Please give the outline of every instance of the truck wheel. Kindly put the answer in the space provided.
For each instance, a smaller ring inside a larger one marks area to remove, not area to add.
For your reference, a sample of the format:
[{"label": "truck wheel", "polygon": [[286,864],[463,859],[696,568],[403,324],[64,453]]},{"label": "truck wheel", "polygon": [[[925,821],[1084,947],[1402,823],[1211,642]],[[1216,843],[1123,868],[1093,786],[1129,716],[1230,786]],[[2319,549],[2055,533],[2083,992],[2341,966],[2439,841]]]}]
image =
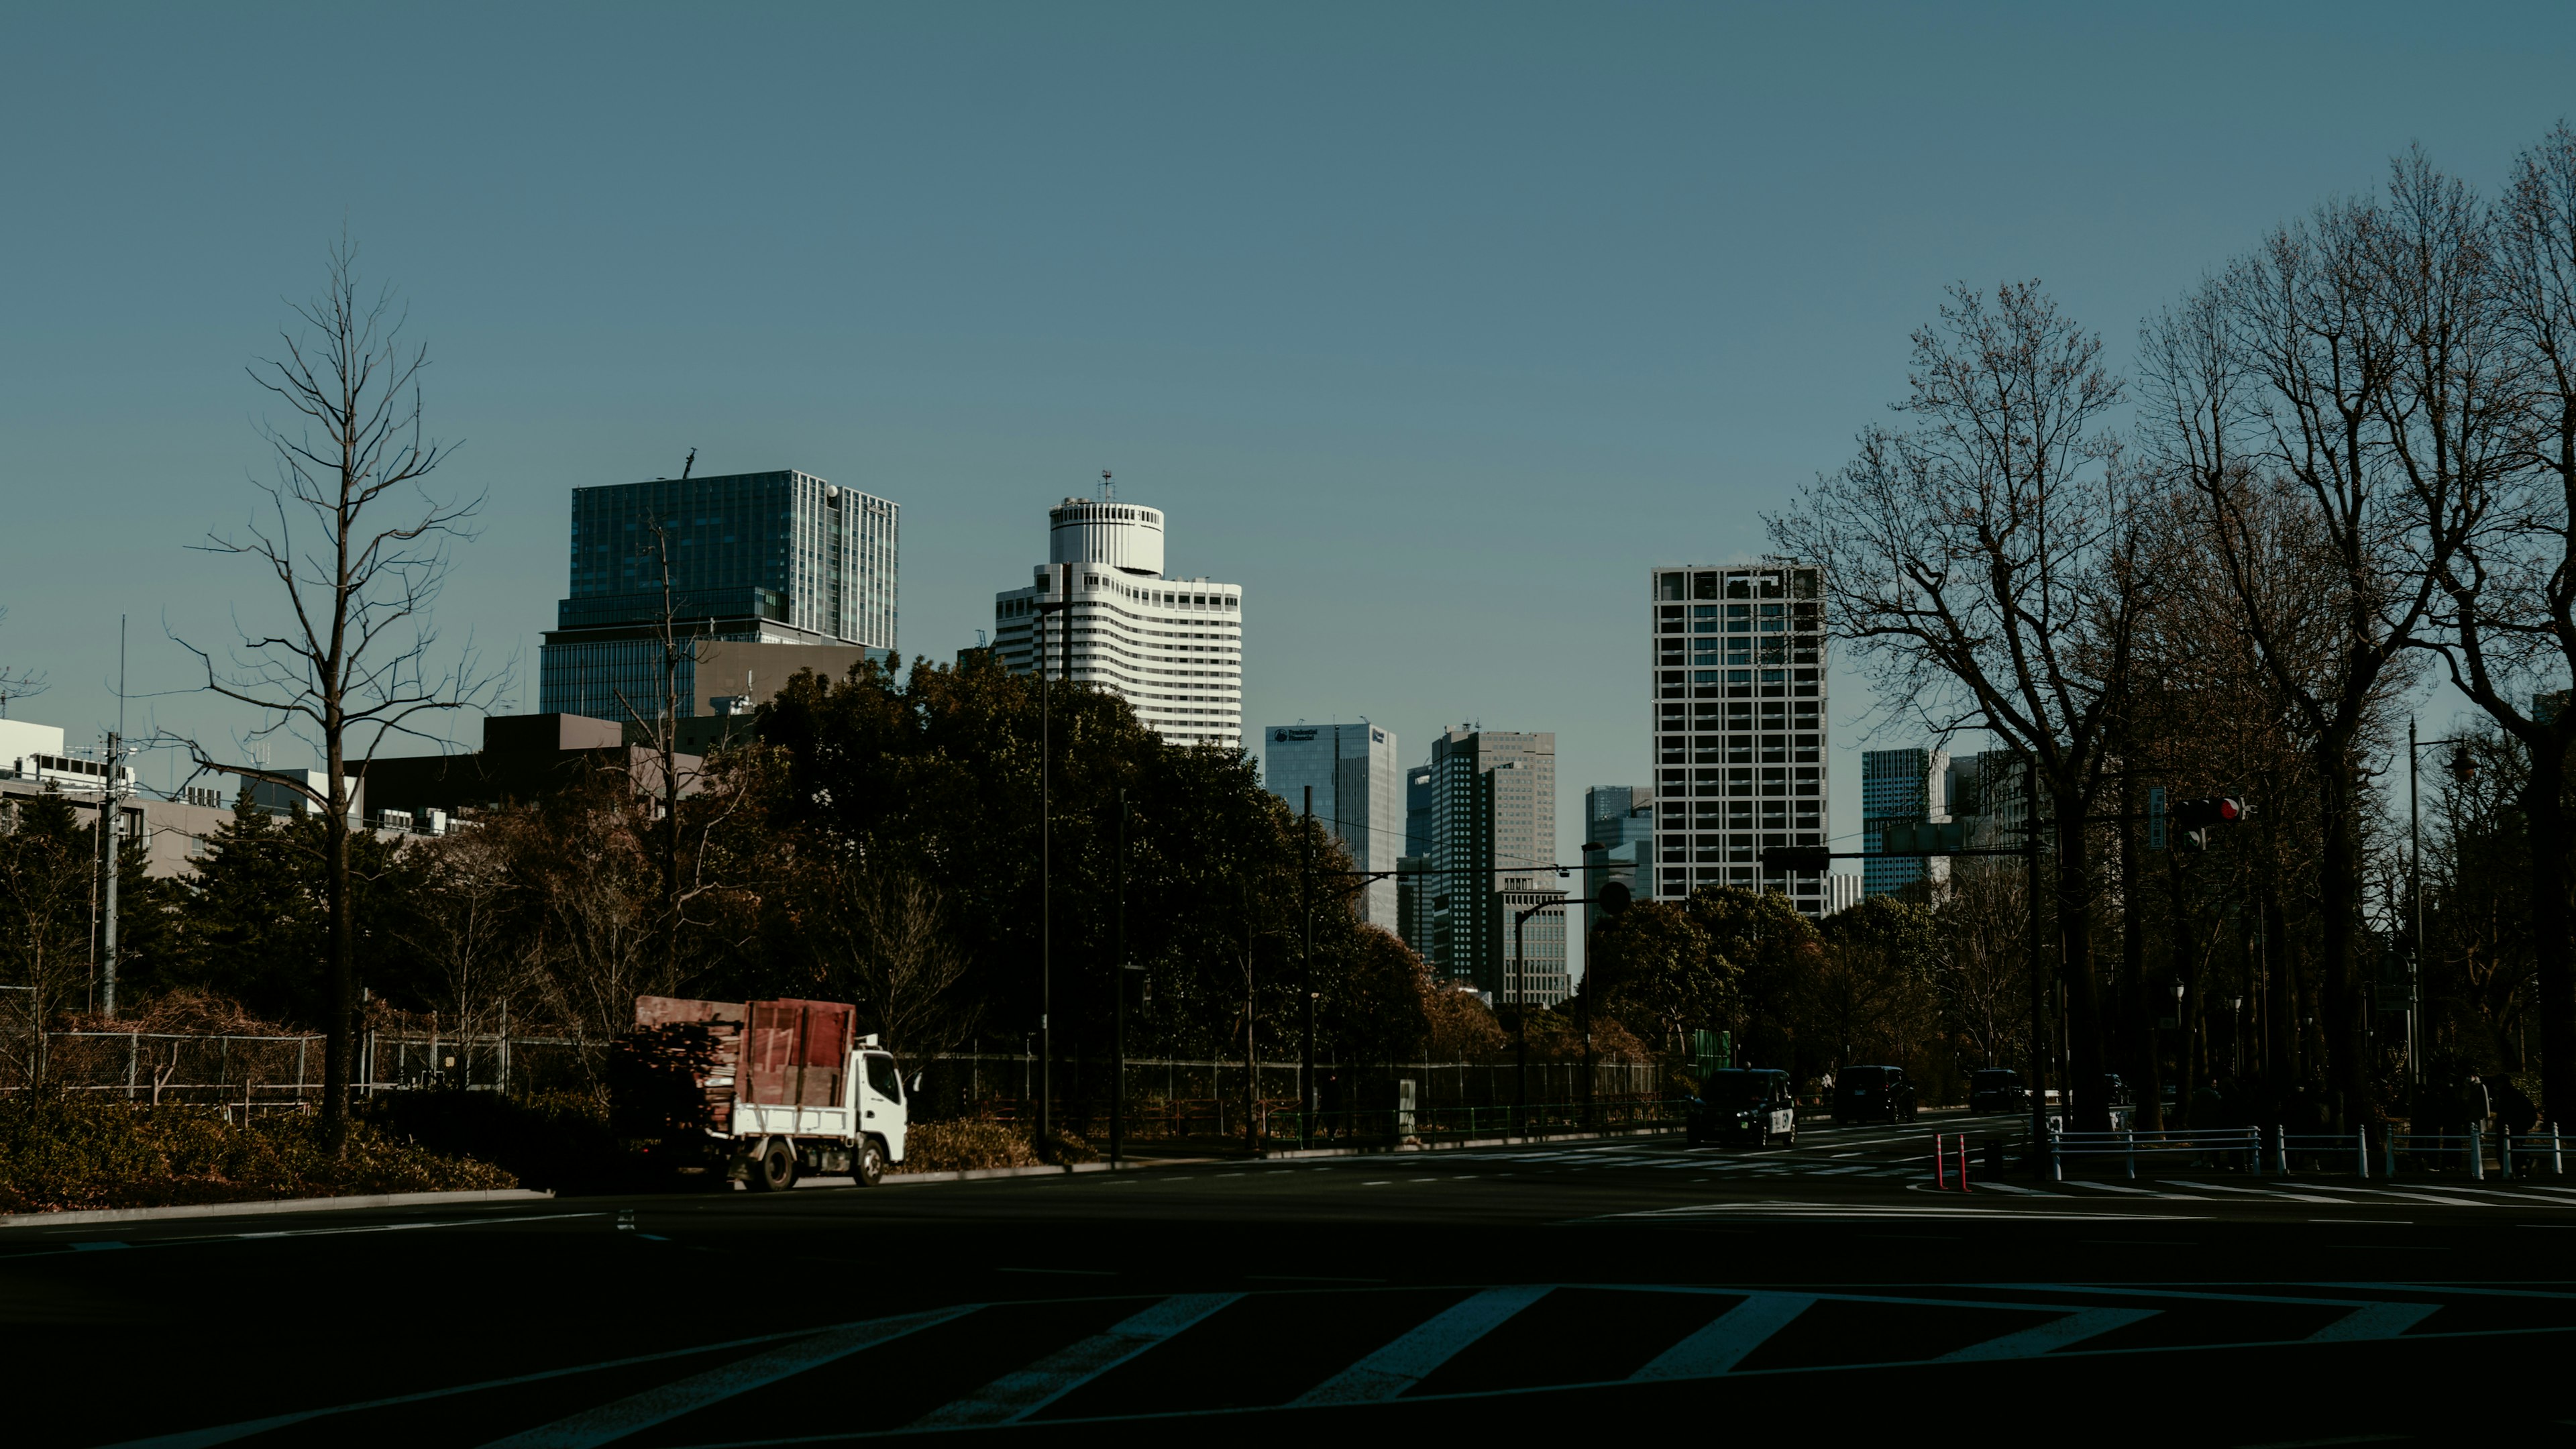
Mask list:
[{"label": "truck wheel", "polygon": [[855,1186],[868,1187],[879,1185],[884,1174],[885,1160],[881,1146],[875,1138],[864,1138],[855,1150],[852,1175]]},{"label": "truck wheel", "polygon": [[752,1191],[777,1192],[791,1190],[797,1179],[797,1159],[791,1143],[786,1138],[771,1138],[751,1165],[746,1182]]}]

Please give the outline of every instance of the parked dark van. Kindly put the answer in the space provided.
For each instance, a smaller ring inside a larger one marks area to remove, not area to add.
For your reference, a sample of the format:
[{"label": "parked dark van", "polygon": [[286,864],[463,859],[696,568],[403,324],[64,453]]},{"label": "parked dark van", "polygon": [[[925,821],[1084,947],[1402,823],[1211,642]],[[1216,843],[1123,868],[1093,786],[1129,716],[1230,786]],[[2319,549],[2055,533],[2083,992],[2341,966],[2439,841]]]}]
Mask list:
[{"label": "parked dark van", "polygon": [[1969,1111],[1974,1114],[2027,1112],[2029,1105],[2028,1092],[2016,1071],[2008,1069],[1985,1069],[1974,1072],[1970,1080]]},{"label": "parked dark van", "polygon": [[1686,1107],[1686,1137],[1693,1147],[1710,1141],[1746,1141],[1757,1147],[1795,1144],[1796,1110],[1790,1079],[1784,1070],[1734,1069],[1713,1071],[1699,1093]]},{"label": "parked dark van", "polygon": [[1837,1075],[1833,1098],[1833,1120],[1838,1124],[1857,1122],[1898,1122],[1912,1119],[1917,1111],[1915,1090],[1902,1068],[1890,1066],[1848,1066]]}]

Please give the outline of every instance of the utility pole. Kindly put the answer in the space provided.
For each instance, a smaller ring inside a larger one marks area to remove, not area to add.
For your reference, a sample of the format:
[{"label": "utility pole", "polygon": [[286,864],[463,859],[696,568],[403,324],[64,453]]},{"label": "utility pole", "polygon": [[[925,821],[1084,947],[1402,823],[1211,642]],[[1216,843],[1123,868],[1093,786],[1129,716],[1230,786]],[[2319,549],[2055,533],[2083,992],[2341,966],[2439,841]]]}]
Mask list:
[{"label": "utility pole", "polygon": [[2416,720],[2410,715],[2409,730],[2410,904],[2414,941],[2408,964],[2408,996],[2406,1020],[2407,1073],[2410,1087],[2420,1088],[2422,1081],[2418,1043],[2420,968],[2426,940],[2421,898],[2420,819],[2416,760],[2418,748]]},{"label": "utility pole", "polygon": [[2034,1164],[2044,1164],[2046,1143],[2045,1077],[2041,1069],[2045,1041],[2046,989],[2042,959],[2039,888],[2039,823],[2037,809],[2035,754],[2024,754],[2025,816],[2025,857],[2031,1002],[2030,1064],[2031,1068],[2032,1153]]},{"label": "utility pole", "polygon": [[126,619],[120,615],[120,657],[118,683],[119,719],[117,730],[109,734],[100,813],[100,832],[105,861],[102,887],[101,977],[101,1009],[104,1016],[112,1019],[116,1014],[120,939],[119,894],[121,872],[119,767],[124,719]]},{"label": "utility pole", "polygon": [[1316,1110],[1315,1059],[1316,1012],[1313,968],[1313,921],[1312,898],[1313,866],[1313,830],[1312,785],[1303,786],[1303,817],[1301,827],[1301,907],[1304,918],[1304,934],[1301,961],[1301,995],[1303,999],[1303,1040],[1301,1048],[1299,1142],[1300,1148],[1311,1147],[1311,1121]]},{"label": "utility pole", "polygon": [[1124,913],[1127,860],[1126,843],[1127,805],[1124,787],[1117,792],[1116,861],[1116,908],[1114,920],[1114,956],[1112,978],[1114,996],[1113,1081],[1110,1128],[1110,1160],[1113,1170],[1119,1165],[1123,1143],[1123,1115],[1126,1057],[1126,1005],[1128,972]]},{"label": "utility pole", "polygon": [[120,875],[118,768],[122,735],[112,731],[108,736],[106,775],[100,792],[99,827],[104,872],[101,893],[101,1010],[110,1019],[116,1014],[116,993],[119,956],[119,897]]}]

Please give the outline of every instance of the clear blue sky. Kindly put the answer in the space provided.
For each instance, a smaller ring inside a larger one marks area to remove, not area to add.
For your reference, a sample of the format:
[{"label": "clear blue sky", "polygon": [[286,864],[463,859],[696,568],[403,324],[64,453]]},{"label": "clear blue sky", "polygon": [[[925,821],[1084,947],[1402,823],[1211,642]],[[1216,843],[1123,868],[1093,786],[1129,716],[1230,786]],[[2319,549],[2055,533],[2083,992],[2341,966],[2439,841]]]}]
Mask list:
[{"label": "clear blue sky", "polygon": [[[1445,721],[1558,732],[1561,839],[1571,852],[1583,786],[1645,776],[1643,570],[1759,551],[1762,522],[1900,393],[1906,339],[1949,281],[2041,277],[2125,359],[2139,318],[2272,225],[2331,193],[2376,187],[2388,156],[2414,140],[2483,185],[2576,101],[2576,13],[2562,7],[1469,5],[15,7],[0,23],[0,436],[6,439],[0,660],[50,673],[53,691],[10,709],[90,736],[112,719],[117,614],[132,615],[135,693],[191,682],[162,628],[219,639],[227,610],[273,623],[273,591],[184,545],[248,514],[262,398],[243,377],[345,223],[372,274],[398,282],[435,360],[426,402],[437,432],[465,442],[443,482],[490,495],[483,539],[462,549],[439,624],[521,664],[520,709],[564,578],[568,487],[677,473],[800,467],[903,504],[903,647],[946,659],[1044,552],[1043,507],[1114,468],[1125,497],[1169,510],[1171,566],[1246,584],[1248,722],[1372,717],[1419,757]],[[1848,672],[1836,680],[1838,826],[1854,828],[1868,700]],[[199,695],[138,702],[131,722],[219,734],[240,722]]]}]

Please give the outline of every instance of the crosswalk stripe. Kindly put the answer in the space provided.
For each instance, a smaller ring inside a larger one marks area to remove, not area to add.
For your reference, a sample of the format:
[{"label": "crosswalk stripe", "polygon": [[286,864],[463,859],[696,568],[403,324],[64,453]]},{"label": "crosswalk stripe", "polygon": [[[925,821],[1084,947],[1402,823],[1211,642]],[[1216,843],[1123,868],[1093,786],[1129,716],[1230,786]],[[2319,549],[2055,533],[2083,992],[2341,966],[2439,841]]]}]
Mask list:
[{"label": "crosswalk stripe", "polygon": [[1307,1392],[1294,1402],[1293,1407],[1376,1402],[1396,1398],[1460,1352],[1548,1293],[1553,1285],[1518,1285],[1484,1290],[1443,1311]]},{"label": "crosswalk stripe", "polygon": [[1991,1361],[2032,1357],[2152,1317],[2162,1310],[2148,1309],[2092,1308],[2077,1311],[2043,1324],[1965,1347],[1942,1356],[1940,1362]]},{"label": "crosswalk stripe", "polygon": [[911,1427],[919,1429],[996,1425],[1018,1421],[1089,1381],[1196,1324],[1243,1297],[1242,1293],[1176,1294],[1101,1332],[993,1381],[972,1395],[952,1402],[915,1421]]},{"label": "crosswalk stripe", "polygon": [[1633,1382],[1707,1378],[1724,1375],[1816,1301],[1813,1295],[1755,1292],[1630,1375]]},{"label": "crosswalk stripe", "polygon": [[2440,1305],[2402,1302],[2377,1302],[2366,1304],[2310,1335],[2309,1342],[2342,1342],[2394,1338],[2437,1311]]},{"label": "crosswalk stripe", "polygon": [[850,1325],[825,1332],[492,1442],[484,1449],[584,1449],[613,1442],[644,1429],[857,1352],[975,1311],[975,1304]]}]

